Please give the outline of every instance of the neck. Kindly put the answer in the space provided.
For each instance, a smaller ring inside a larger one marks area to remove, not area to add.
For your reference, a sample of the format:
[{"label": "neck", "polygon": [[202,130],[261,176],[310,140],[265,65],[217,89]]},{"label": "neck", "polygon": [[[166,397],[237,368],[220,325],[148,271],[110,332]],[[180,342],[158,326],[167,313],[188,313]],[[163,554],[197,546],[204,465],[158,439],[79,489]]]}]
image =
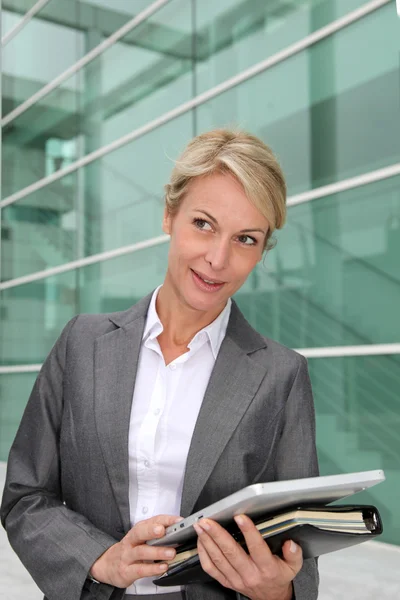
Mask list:
[{"label": "neck", "polygon": [[183,347],[187,346],[196,333],[214,321],[217,316],[221,313],[224,307],[219,307],[212,311],[208,312],[196,310],[184,303],[182,299],[176,294],[169,290],[169,286],[164,284],[159,291],[156,302],[157,313],[163,326],[163,331],[161,335],[164,341],[173,346],[179,347]]}]

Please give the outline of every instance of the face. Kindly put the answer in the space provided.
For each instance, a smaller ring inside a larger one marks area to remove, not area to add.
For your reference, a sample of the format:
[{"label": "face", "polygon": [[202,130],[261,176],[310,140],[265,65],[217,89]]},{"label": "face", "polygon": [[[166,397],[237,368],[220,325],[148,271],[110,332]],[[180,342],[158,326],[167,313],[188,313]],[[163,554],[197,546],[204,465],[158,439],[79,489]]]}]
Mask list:
[{"label": "face", "polygon": [[163,231],[171,236],[170,244],[168,268],[164,286],[165,291],[179,300],[181,304],[194,310],[208,313],[214,318],[224,307],[228,299],[241,287],[252,270],[261,258],[268,229],[268,221],[247,198],[241,185],[232,175],[220,173],[193,179],[177,213],[173,217],[166,211],[164,215]]}]

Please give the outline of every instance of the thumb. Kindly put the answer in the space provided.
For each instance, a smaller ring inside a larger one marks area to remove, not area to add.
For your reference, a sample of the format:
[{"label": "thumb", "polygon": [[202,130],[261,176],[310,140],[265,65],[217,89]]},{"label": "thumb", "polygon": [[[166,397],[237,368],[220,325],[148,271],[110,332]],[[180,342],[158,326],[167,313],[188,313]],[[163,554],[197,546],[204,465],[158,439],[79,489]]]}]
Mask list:
[{"label": "thumb", "polygon": [[299,545],[292,541],[286,541],[282,549],[283,557],[285,561],[295,575],[299,572],[302,567],[303,562],[303,558],[302,551]]}]

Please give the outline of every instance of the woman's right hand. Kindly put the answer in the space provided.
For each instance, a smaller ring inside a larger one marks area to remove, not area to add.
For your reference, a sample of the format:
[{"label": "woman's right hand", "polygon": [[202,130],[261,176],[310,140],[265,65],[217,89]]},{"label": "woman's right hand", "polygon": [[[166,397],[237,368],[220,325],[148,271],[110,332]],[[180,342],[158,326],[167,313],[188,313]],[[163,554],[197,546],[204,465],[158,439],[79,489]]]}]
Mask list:
[{"label": "woman's right hand", "polygon": [[149,561],[170,561],[175,557],[176,551],[170,547],[153,546],[147,545],[145,541],[163,537],[166,528],[180,521],[181,517],[165,515],[159,515],[138,523],[128,532],[122,540],[112,546],[95,561],[90,570],[91,576],[100,582],[120,588],[127,588],[138,579],[146,577],[157,577],[164,573],[168,567],[165,562],[155,564]]}]

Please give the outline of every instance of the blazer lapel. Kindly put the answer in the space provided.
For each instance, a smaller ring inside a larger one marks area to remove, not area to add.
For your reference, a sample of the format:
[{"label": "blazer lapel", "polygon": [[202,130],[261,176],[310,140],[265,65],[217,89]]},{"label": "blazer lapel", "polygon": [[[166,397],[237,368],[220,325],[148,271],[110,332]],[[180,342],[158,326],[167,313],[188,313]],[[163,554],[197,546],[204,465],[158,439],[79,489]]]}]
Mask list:
[{"label": "blazer lapel", "polygon": [[118,328],[101,336],[95,342],[95,414],[98,436],[108,474],[114,492],[116,503],[119,508],[125,532],[130,529],[129,490],[129,462],[128,449],[130,414],[141,343],[150,296],[141,301],[128,311],[111,316],[110,319]]},{"label": "blazer lapel", "polygon": [[182,517],[190,514],[201,492],[227,443],[240,422],[243,415],[252,401],[259,386],[266,373],[266,368],[249,355],[256,350],[266,346],[266,341],[247,323],[234,302],[225,338],[221,346],[204,398],[196,424],[188,456],[183,487],[181,510]]}]

